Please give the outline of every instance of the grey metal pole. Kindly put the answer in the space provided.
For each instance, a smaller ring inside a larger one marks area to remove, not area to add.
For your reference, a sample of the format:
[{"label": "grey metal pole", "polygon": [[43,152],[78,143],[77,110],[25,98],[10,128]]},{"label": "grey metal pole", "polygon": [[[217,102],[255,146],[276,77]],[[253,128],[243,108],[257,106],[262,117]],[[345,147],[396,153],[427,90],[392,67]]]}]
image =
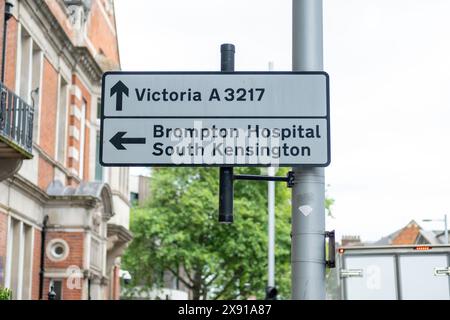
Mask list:
[{"label": "grey metal pole", "polygon": [[[275,287],[275,181],[269,181],[268,184],[268,287]],[[268,171],[268,176],[275,176],[275,168],[269,166]]]},{"label": "grey metal pole", "polygon": [[[233,223],[233,202],[234,192],[233,179],[234,171],[233,167],[220,167],[219,196],[219,222],[221,223],[228,224]],[[221,72],[233,72],[235,69],[235,46],[232,44],[221,44]]]},{"label": "grey metal pole", "polygon": [[[269,181],[268,184],[268,287],[275,287],[275,181]],[[273,167],[268,167],[268,176],[274,177],[276,173],[276,169]],[[269,61],[269,71],[274,71],[274,63]]]},{"label": "grey metal pole", "polygon": [[[292,273],[292,300],[325,300],[325,177],[323,168],[306,168],[296,167],[292,169],[295,174],[295,182],[292,193],[292,244],[291,251]],[[323,35],[322,12],[322,0],[293,0],[293,71],[323,71]]]},{"label": "grey metal pole", "polygon": [[449,244],[449,233],[448,226],[447,215],[446,213],[444,217],[445,229],[445,244]]}]

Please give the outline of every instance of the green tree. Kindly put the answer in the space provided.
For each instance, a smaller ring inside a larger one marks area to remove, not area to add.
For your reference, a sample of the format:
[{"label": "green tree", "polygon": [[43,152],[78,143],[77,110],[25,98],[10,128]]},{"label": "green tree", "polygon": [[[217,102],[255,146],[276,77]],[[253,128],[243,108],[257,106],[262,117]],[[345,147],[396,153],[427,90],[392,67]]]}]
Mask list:
[{"label": "green tree", "polygon": [[12,291],[6,288],[4,288],[0,287],[0,300],[11,300],[12,295]]},{"label": "green tree", "polygon": [[[169,272],[192,291],[194,299],[242,299],[252,295],[263,298],[267,281],[267,184],[255,182],[235,182],[235,223],[228,225],[218,224],[218,170],[206,168],[178,168],[153,170],[150,201],[143,207],[133,209],[131,216],[131,229],[135,237],[124,257],[123,266],[133,274],[133,285],[146,286],[150,288],[162,287],[163,272]],[[276,281],[280,296],[287,299],[290,295],[290,190],[282,183],[276,183]],[[260,169],[256,168],[235,169],[237,173],[260,174]],[[281,169],[278,174],[285,176],[288,169]]]}]

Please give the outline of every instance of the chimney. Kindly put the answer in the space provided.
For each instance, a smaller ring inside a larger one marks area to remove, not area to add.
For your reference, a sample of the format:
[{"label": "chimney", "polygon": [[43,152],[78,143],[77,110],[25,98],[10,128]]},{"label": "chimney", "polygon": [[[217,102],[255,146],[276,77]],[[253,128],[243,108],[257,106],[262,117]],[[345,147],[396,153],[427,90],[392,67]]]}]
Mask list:
[{"label": "chimney", "polygon": [[349,235],[344,235],[341,240],[342,246],[354,246],[361,245],[362,243],[360,237],[361,236]]}]

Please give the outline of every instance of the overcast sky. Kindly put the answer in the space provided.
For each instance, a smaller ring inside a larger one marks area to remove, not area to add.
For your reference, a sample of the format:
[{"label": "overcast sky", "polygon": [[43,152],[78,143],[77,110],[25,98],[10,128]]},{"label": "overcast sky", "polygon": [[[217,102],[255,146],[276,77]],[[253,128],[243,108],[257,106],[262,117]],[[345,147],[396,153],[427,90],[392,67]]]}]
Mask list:
[{"label": "overcast sky", "polygon": [[[331,78],[332,164],[326,171],[328,193],[336,202],[333,211],[335,219],[327,219],[327,229],[336,228],[339,238],[343,235],[361,235],[364,240],[375,240],[402,227],[414,218],[427,229],[444,227],[439,223],[420,223],[423,218],[442,218],[445,213],[450,213],[450,124],[450,0],[324,0],[324,65]],[[228,42],[236,44],[236,71],[267,70],[269,61],[274,61],[276,71],[291,71],[291,22],[291,0],[115,0],[122,66],[122,70],[163,71],[216,71],[220,69],[220,44]]]}]

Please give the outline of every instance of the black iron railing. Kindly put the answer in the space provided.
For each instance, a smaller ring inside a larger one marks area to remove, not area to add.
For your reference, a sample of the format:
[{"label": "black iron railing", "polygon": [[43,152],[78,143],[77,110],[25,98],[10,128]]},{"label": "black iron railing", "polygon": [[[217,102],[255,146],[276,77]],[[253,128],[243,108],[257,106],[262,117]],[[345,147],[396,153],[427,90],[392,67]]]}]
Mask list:
[{"label": "black iron railing", "polygon": [[0,82],[0,135],[15,143],[17,145],[22,148],[30,154],[32,154],[33,132],[34,111],[33,107],[28,104],[13,92],[9,90]]}]

